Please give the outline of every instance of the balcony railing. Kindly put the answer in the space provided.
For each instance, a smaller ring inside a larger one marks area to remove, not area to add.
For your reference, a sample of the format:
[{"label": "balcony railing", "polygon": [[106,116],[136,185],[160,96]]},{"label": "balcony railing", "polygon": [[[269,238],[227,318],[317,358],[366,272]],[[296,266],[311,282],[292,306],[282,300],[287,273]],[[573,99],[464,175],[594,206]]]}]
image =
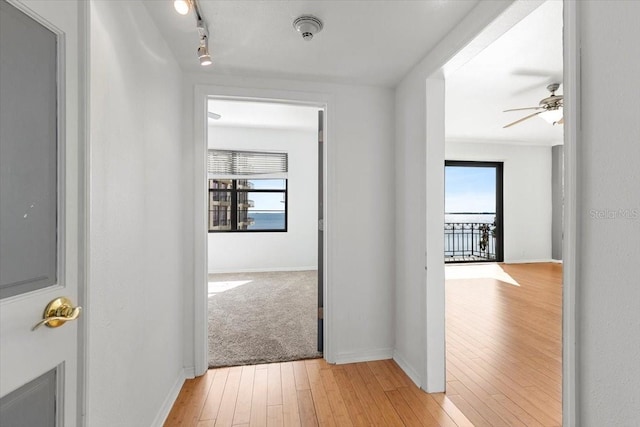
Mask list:
[{"label": "balcony railing", "polygon": [[444,228],[444,251],[446,263],[457,262],[484,261],[496,261],[496,242],[495,225],[491,223],[481,223],[457,222],[455,223],[445,223]]}]

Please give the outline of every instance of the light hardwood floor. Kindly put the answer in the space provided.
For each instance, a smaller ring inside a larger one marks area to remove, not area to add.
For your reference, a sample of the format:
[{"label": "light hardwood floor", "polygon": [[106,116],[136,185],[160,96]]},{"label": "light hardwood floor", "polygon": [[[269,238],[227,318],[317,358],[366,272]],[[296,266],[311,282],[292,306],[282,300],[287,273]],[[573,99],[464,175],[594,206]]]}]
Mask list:
[{"label": "light hardwood floor", "polygon": [[560,426],[562,421],[561,395],[562,371],[561,337],[562,297],[562,265],[553,263],[499,265],[521,286],[516,286],[493,279],[468,279],[446,280],[447,395],[476,426]]},{"label": "light hardwood floor", "polygon": [[428,394],[418,389],[392,360],[342,365],[329,365],[322,359],[209,370],[204,376],[186,382],[166,422],[165,426],[370,426],[555,426],[561,423],[561,266],[554,264],[524,264],[502,266],[521,286],[515,286],[491,279],[460,279],[447,281],[447,393]]},{"label": "light hardwood floor", "polygon": [[195,426],[202,427],[225,426],[393,426],[473,426],[469,421],[443,393],[427,394],[417,388],[394,362],[389,360],[343,365],[330,365],[321,359],[209,370],[205,376],[186,382],[164,426]]}]

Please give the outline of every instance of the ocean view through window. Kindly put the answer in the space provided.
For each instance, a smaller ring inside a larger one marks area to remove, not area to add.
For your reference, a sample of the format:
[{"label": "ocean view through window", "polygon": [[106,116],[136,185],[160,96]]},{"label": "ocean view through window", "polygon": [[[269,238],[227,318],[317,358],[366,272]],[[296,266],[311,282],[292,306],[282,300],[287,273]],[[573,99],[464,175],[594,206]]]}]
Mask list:
[{"label": "ocean view through window", "polygon": [[209,232],[287,232],[287,179],[209,179],[209,215],[208,219],[209,227]]},{"label": "ocean view through window", "polygon": [[502,261],[502,163],[495,162],[445,161],[445,204],[444,249],[445,262],[471,262]]}]

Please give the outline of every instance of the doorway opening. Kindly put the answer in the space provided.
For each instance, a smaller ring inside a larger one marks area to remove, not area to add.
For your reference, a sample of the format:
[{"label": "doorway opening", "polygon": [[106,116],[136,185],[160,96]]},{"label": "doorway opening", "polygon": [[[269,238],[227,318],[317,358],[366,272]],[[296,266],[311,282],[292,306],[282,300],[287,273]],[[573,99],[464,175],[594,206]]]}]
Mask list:
[{"label": "doorway opening", "polygon": [[[564,110],[540,100],[559,101],[546,88],[557,83],[563,93],[563,3],[548,1],[535,6],[482,50],[446,76],[444,83],[446,106],[444,153],[446,159],[463,159],[462,167],[468,162],[498,163],[503,173],[501,205],[496,201],[495,225],[478,222],[478,239],[463,237],[461,242],[474,244],[480,252],[468,255],[469,261],[491,261],[487,264],[445,265],[445,290],[446,394],[475,425],[561,425],[563,420],[563,269],[561,264],[552,261],[557,255],[552,252],[552,242],[561,235],[561,227],[552,227],[552,211],[559,209],[552,194],[554,146],[562,144],[564,137],[562,116],[548,122],[544,120],[547,107],[556,115]],[[457,164],[446,162],[445,167],[445,203],[449,203],[449,185],[455,176],[447,169]],[[496,246],[495,260],[490,252],[494,235],[504,240]],[[466,179],[475,185],[492,177]],[[461,210],[446,206],[446,216]],[[473,195],[466,194],[466,201],[470,206]]]},{"label": "doorway opening", "polygon": [[445,222],[444,226],[445,256],[445,263],[494,262],[503,262],[503,162],[488,162],[445,160]]},{"label": "doorway opening", "polygon": [[323,207],[323,143],[322,139],[323,107],[257,100],[208,98],[207,103],[207,306],[208,367],[216,367],[286,361],[322,357],[322,323],[318,316],[321,311],[323,290],[323,238],[321,226]]}]

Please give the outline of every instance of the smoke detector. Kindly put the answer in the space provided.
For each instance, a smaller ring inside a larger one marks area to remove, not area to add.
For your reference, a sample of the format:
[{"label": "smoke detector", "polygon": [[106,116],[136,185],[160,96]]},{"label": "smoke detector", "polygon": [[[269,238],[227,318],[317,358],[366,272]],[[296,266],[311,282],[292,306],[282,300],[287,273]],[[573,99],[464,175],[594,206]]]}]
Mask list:
[{"label": "smoke detector", "polygon": [[323,24],[321,20],[314,16],[310,15],[304,15],[295,19],[293,23],[293,27],[301,34],[304,40],[309,41],[313,38],[314,35],[322,30]]}]

